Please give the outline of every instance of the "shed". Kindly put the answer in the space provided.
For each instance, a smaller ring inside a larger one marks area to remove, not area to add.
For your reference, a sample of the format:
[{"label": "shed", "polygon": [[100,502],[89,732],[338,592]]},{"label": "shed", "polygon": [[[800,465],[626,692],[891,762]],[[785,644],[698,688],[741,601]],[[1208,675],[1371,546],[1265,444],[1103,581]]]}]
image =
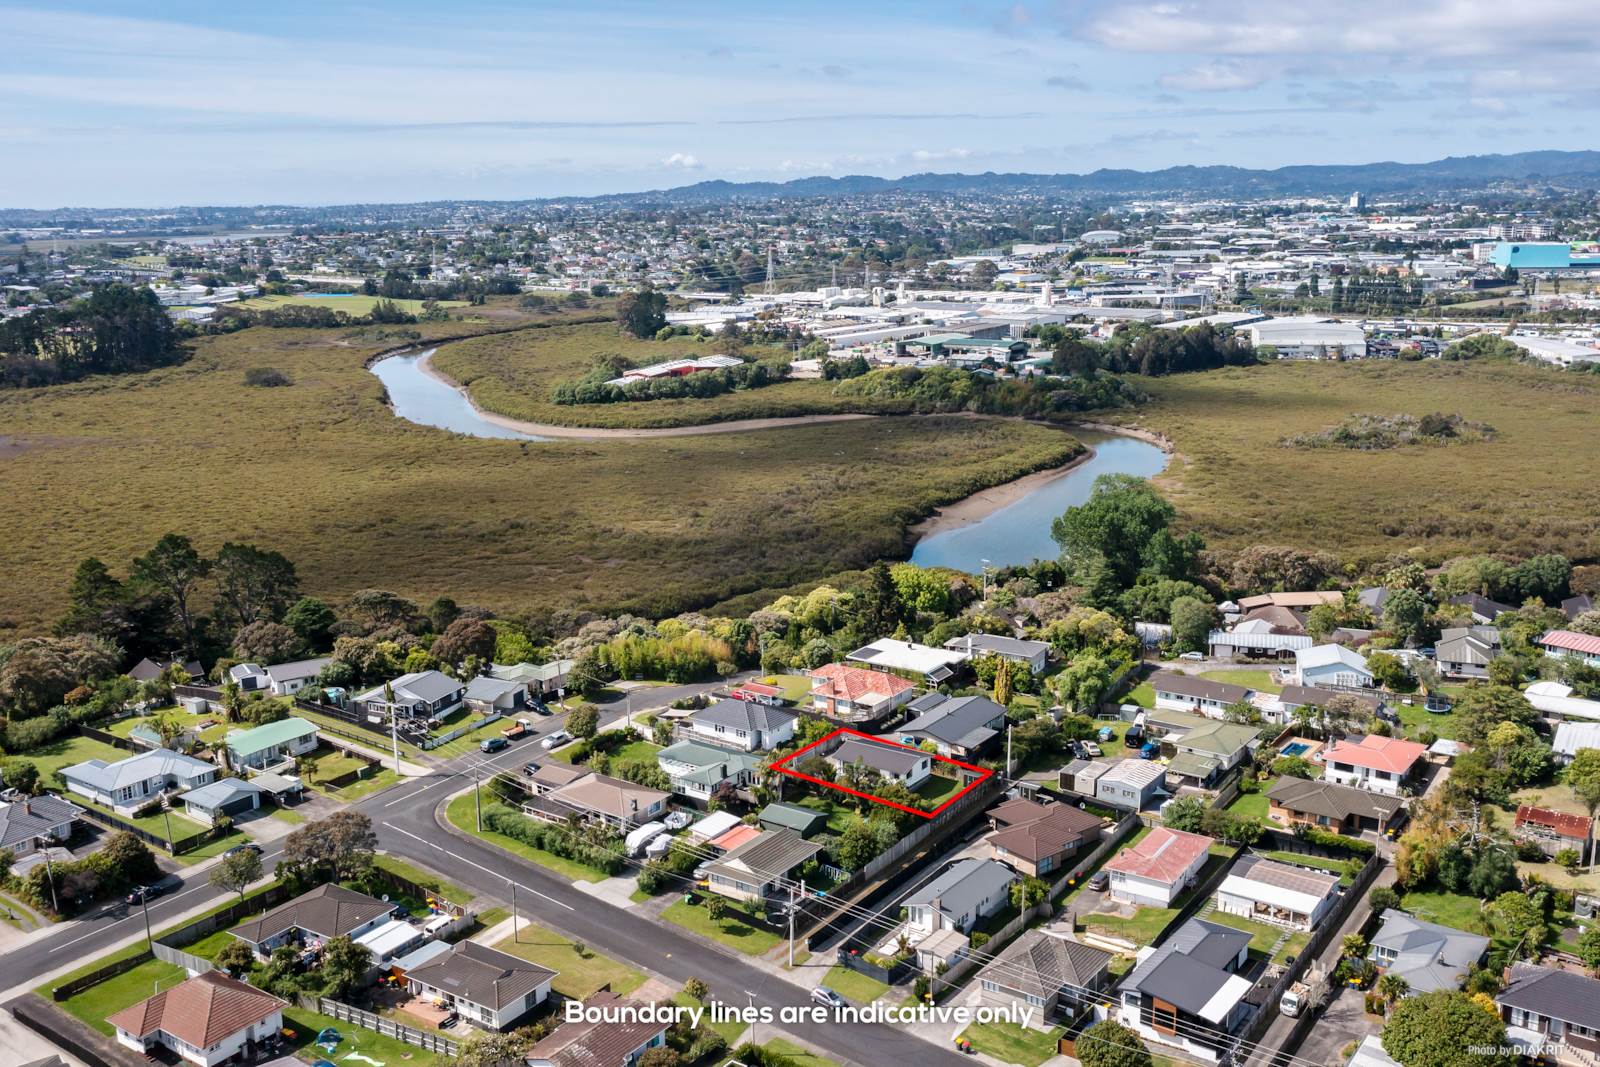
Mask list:
[{"label": "shed", "polygon": [[758,817],[760,824],[766,829],[787,828],[796,831],[803,837],[808,837],[826,827],[828,818],[825,813],[801,806],[779,802],[774,802],[762,809]]}]

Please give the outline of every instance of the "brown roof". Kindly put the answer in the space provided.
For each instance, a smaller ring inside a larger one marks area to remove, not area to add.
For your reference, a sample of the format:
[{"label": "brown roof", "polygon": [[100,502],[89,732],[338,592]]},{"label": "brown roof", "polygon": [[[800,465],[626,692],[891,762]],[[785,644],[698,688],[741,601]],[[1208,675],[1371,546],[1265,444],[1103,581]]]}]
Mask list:
[{"label": "brown roof", "polygon": [[1025,932],[1001,953],[984,972],[984,979],[997,983],[1004,991],[1050,999],[1070,986],[1082,987],[1094,985],[1107,969],[1114,953],[1035,929]]},{"label": "brown roof", "polygon": [[1224,703],[1234,703],[1248,698],[1250,690],[1244,687],[1210,680],[1173,671],[1157,671],[1150,679],[1153,689],[1159,692],[1168,692],[1191,698],[1215,700]]},{"label": "brown roof", "polygon": [[1343,603],[1343,594],[1335,589],[1326,591],[1306,591],[1276,592],[1243,597],[1237,601],[1242,611],[1248,612],[1256,608],[1266,606],[1277,606],[1291,608],[1309,608],[1324,604],[1337,605]]},{"label": "brown roof", "polygon": [[1404,805],[1404,799],[1323,780],[1309,780],[1284,775],[1268,789],[1267,795],[1271,803],[1295,813],[1333,818],[1343,821],[1352,815],[1389,821]]},{"label": "brown roof", "polygon": [[394,905],[332,883],[326,883],[267,912],[258,919],[242,924],[233,931],[236,936],[253,944],[258,944],[294,927],[323,939],[341,936],[394,910]]},{"label": "brown roof", "polygon": [[115,1027],[142,1039],[159,1031],[204,1050],[254,1024],[263,1021],[286,1006],[286,1002],[216,970],[199,975],[112,1015],[106,1021]]},{"label": "brown roof", "polygon": [[552,789],[567,785],[589,773],[587,770],[568,764],[555,761],[540,764],[527,775],[532,782],[548,789]]},{"label": "brown roof", "polygon": [[[626,1057],[666,1030],[664,1024],[635,1022],[574,1022],[564,1024],[534,1045],[526,1054],[531,1061],[547,1061],[557,1067],[618,1067]],[[584,1003],[585,1008],[641,1008],[637,1002],[625,999],[607,989],[592,994]]]},{"label": "brown roof", "polygon": [[1071,843],[1085,840],[1098,832],[1103,824],[1103,819],[1068,804],[1043,805],[1019,797],[1000,805],[988,813],[998,828],[988,836],[991,844],[1032,863],[1062,851]]},{"label": "brown roof", "polygon": [[590,773],[551,792],[551,796],[571,805],[619,819],[629,818],[666,800],[671,794],[608,776]]},{"label": "brown roof", "polygon": [[1286,706],[1302,706],[1307,705],[1322,707],[1333,697],[1342,697],[1356,701],[1375,713],[1382,703],[1381,698],[1370,695],[1345,692],[1310,686],[1294,685],[1285,685],[1280,694],[1280,702]]},{"label": "brown roof", "polygon": [[1302,635],[1306,633],[1303,622],[1298,614],[1291,608],[1275,605],[1269,605],[1250,610],[1241,618],[1240,622],[1266,621],[1272,628],[1275,633]]},{"label": "brown roof", "polygon": [[1555,830],[1560,836],[1586,840],[1590,835],[1592,822],[1589,818],[1548,808],[1523,804],[1518,806],[1515,823],[1519,826],[1525,823],[1531,823]]},{"label": "brown roof", "polygon": [[490,1007],[497,1010],[520,1001],[528,994],[557,976],[557,972],[471,941],[461,941],[452,946],[450,951],[406,972],[407,978],[464,999],[474,1004]]}]

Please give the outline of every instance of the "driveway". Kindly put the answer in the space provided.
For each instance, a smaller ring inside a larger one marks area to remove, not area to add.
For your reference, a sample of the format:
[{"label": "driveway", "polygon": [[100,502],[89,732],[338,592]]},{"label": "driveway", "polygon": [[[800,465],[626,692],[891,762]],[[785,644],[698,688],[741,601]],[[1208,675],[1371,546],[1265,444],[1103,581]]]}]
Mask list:
[{"label": "driveway", "polygon": [[1367,1036],[1379,1033],[1381,1029],[1379,1022],[1366,1014],[1364,1007],[1364,991],[1346,987],[1328,1006],[1320,1019],[1313,1025],[1296,1053],[1301,1060],[1320,1065],[1340,1065],[1347,1060],[1340,1052],[1349,1042],[1359,1042]]}]

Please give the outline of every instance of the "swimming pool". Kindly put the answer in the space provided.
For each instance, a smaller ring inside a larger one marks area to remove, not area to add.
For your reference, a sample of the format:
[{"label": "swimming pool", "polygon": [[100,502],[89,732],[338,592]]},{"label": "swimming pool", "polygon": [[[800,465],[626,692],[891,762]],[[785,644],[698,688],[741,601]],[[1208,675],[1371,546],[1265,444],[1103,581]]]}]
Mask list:
[{"label": "swimming pool", "polygon": [[1286,757],[1290,757],[1301,756],[1311,748],[1310,744],[1303,742],[1292,742],[1281,749],[1280,754]]}]

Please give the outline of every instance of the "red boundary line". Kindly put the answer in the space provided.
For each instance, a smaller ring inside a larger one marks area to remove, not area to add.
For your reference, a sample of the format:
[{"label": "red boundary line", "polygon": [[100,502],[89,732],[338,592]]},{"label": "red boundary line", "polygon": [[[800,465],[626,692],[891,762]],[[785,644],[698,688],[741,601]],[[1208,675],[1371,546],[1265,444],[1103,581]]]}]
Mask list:
[{"label": "red boundary line", "polygon": [[[994,774],[991,770],[933,753],[928,753],[918,748],[882,737],[868,734],[846,727],[840,727],[794,753],[770,764],[771,770],[858,797],[870,800],[881,805],[930,819],[937,816]],[[925,811],[882,798],[872,794],[793,769],[785,765],[799,758],[809,751],[840,735],[850,735],[874,742],[910,750],[938,761],[978,773],[979,777],[931,811]]]}]

